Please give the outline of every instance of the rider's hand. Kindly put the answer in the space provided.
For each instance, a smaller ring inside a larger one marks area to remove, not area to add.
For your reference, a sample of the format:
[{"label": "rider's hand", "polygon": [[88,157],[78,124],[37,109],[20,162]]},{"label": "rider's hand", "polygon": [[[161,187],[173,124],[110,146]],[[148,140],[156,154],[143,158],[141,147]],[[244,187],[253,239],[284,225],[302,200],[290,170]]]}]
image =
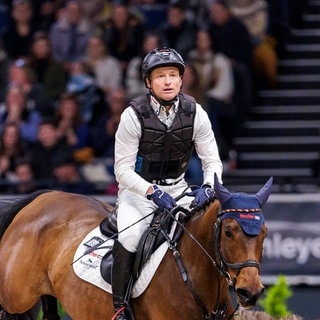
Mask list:
[{"label": "rider's hand", "polygon": [[176,205],[176,203],[173,197],[166,192],[165,192],[156,185],[153,185],[152,188],[153,190],[149,193],[148,191],[147,196],[148,200],[153,200],[154,203],[159,207],[160,211],[162,211],[166,210],[171,211]]},{"label": "rider's hand", "polygon": [[215,196],[211,186],[207,185],[202,185],[202,186],[196,189],[191,192],[187,193],[188,196],[193,196],[194,198],[190,205],[190,208],[195,208],[193,209],[199,210],[203,208],[215,199]]}]

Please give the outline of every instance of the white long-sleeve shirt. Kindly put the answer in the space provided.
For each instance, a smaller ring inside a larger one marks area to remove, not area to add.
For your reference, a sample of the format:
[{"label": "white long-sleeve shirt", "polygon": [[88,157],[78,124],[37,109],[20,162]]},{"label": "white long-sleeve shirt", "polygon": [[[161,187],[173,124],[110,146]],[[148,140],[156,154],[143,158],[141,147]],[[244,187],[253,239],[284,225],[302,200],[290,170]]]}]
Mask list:
[{"label": "white long-sleeve shirt", "polygon": [[[141,127],[140,122],[135,112],[132,107],[128,107],[123,111],[115,138],[115,175],[120,189],[125,188],[140,195],[144,196],[151,183],[146,180],[135,172],[135,167],[139,144],[141,137]],[[203,183],[206,184],[214,185],[214,174],[215,172],[222,183],[222,164],[220,159],[217,145],[208,115],[201,106],[197,102],[194,123],[193,138],[196,152],[202,163],[203,177]],[[156,100],[151,98],[151,105],[161,121],[170,127],[175,116],[179,104],[179,100],[171,107],[168,116],[165,110]],[[184,174],[177,179],[178,181]]]}]

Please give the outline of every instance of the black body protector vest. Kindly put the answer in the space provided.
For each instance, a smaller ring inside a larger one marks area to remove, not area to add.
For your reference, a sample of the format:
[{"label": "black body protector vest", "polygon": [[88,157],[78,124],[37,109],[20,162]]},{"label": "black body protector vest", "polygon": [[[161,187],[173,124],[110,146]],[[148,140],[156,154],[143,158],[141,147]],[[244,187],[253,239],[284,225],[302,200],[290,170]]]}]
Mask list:
[{"label": "black body protector vest", "polygon": [[141,124],[142,134],[136,161],[135,170],[138,174],[148,181],[157,180],[161,180],[169,178],[177,178],[186,171],[190,159],[194,149],[194,143],[192,139],[193,135],[193,128],[196,106],[196,101],[190,96],[180,93],[179,96],[179,107],[170,129],[160,121],[150,104],[150,95],[142,95],[132,100],[129,105],[135,110]]}]

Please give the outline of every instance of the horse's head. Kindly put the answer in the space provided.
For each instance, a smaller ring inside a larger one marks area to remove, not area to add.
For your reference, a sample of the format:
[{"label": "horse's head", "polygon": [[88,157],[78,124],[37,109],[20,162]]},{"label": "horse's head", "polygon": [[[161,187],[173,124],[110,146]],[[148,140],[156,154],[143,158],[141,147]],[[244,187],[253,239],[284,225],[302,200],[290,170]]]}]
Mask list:
[{"label": "horse's head", "polygon": [[270,194],[272,183],[271,177],[266,184],[254,195],[250,195],[243,193],[231,193],[215,179],[215,192],[220,204],[221,208],[216,225],[215,232],[215,253],[218,270],[227,278],[230,285],[234,287],[236,294],[238,303],[243,307],[249,307],[254,306],[264,289],[260,279],[259,264],[262,257],[263,241],[267,234],[267,230],[261,208],[267,200]]}]

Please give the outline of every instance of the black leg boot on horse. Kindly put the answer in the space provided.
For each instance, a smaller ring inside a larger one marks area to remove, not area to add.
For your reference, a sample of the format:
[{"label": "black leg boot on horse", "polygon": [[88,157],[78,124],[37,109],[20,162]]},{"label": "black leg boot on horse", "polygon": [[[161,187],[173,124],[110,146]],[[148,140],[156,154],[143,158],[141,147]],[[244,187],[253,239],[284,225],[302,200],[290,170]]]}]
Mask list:
[{"label": "black leg boot on horse", "polygon": [[58,303],[56,298],[52,296],[48,295],[43,295],[45,296],[41,296],[41,300],[43,315],[43,320],[60,320],[60,318],[58,312]]},{"label": "black leg boot on horse", "polygon": [[131,288],[130,282],[131,282],[133,267],[135,259],[136,254],[128,251],[122,246],[120,242],[115,241],[113,246],[113,250],[112,252],[113,256],[112,277],[112,281],[113,301],[115,310],[115,314],[111,320],[128,320],[131,319],[127,317],[127,310],[129,303]]}]

